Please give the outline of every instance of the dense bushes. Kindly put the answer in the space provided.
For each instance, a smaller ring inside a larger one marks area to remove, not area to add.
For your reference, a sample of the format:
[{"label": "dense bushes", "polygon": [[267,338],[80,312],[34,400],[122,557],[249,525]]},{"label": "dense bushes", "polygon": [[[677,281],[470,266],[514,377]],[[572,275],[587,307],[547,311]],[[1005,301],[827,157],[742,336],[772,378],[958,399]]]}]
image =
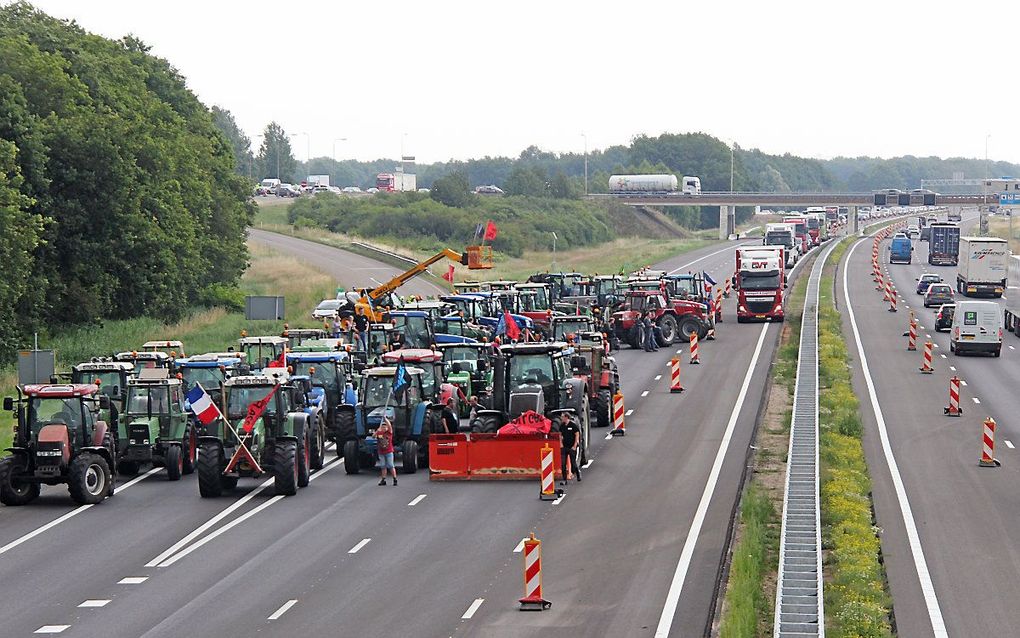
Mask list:
[{"label": "dense bushes", "polygon": [[493,245],[495,250],[518,258],[526,248],[550,249],[552,245],[552,233],[556,232],[558,249],[574,248],[609,241],[615,237],[606,208],[599,204],[573,200],[527,197],[476,197],[464,207],[451,207],[436,201],[423,193],[381,193],[371,197],[352,198],[323,193],[315,197],[301,198],[289,207],[288,220],[293,225],[315,225],[334,231],[368,238],[389,239],[421,249],[432,250],[447,246],[457,249],[472,243],[477,224],[491,220],[497,224],[499,232]]},{"label": "dense bushes", "polygon": [[0,9],[0,254],[4,258],[5,282],[0,289],[0,356],[9,356],[21,337],[34,330],[146,315],[167,320],[180,318],[201,295],[218,297],[223,291],[209,287],[234,285],[248,263],[243,234],[253,215],[248,184],[234,173],[233,151],[214,126],[209,112],[186,87],[184,79],[164,60],[148,55],[146,46],[130,36],[118,42],[88,34],[76,25],[51,18],[20,2]]}]

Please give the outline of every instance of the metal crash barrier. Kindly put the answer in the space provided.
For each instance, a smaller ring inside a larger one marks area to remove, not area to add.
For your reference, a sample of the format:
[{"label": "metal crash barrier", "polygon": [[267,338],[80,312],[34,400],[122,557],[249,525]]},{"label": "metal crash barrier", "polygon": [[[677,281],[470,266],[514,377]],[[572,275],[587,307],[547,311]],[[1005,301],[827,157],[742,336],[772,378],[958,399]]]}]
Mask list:
[{"label": "metal crash barrier", "polygon": [[[555,466],[559,468],[560,441],[558,436],[532,435],[497,435],[493,433],[481,433],[459,434],[433,434],[429,436],[429,460],[430,480],[514,480],[537,479],[541,473],[541,449],[547,446],[554,449]],[[562,473],[557,468],[556,473],[557,479],[561,479]]]}]

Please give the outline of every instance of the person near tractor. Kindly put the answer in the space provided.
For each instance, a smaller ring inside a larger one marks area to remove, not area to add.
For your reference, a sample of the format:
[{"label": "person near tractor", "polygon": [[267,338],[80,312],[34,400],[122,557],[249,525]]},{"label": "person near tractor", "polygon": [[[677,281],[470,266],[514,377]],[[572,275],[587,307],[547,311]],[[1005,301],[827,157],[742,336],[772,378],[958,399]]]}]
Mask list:
[{"label": "person near tractor", "polygon": [[654,329],[654,325],[648,312],[643,312],[641,318],[641,324],[640,326],[644,333],[644,350],[647,352],[654,352],[658,350],[658,346],[655,339]]},{"label": "person near tractor", "polygon": [[450,434],[457,433],[459,429],[457,417],[452,407],[454,398],[450,396],[445,399],[441,414],[442,430],[443,433]]},{"label": "person near tractor", "polygon": [[562,484],[564,485],[572,476],[568,471],[568,463],[578,482],[581,482],[581,472],[577,465],[577,455],[580,436],[580,430],[568,411],[561,411],[559,415],[559,428],[561,440],[561,458]]},{"label": "person near tractor", "polygon": [[384,416],[379,426],[375,432],[375,436],[377,444],[377,450],[381,467],[381,479],[379,483],[380,487],[386,485],[386,473],[388,468],[393,478],[393,487],[398,485],[394,462],[393,430],[389,419]]},{"label": "person near tractor", "polygon": [[339,317],[334,317],[332,324],[332,333],[334,339],[339,339],[342,332],[341,322]]},{"label": "person near tractor", "polygon": [[368,318],[361,312],[356,311],[354,317],[354,324],[361,350],[366,351],[368,350],[368,331],[369,325]]}]

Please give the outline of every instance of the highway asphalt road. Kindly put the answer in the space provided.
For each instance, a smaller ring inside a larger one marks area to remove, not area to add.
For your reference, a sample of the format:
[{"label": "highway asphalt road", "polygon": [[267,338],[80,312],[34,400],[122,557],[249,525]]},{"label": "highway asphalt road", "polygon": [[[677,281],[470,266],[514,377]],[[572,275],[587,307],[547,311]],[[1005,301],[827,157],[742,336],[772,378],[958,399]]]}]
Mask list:
[{"label": "highway asphalt road", "polygon": [[[683,395],[670,394],[668,361],[675,349],[649,353],[625,349],[618,353],[628,411],[628,436],[606,440],[606,430],[594,430],[592,465],[559,503],[539,502],[537,482],[430,483],[425,472],[402,477],[399,487],[379,487],[373,475],[348,476],[334,460],[294,497],[275,497],[248,479],[232,497],[200,499],[194,475],[170,484],[161,469],[122,488],[114,498],[89,509],[71,506],[63,487],[44,488],[44,497],[29,507],[0,509],[0,578],[25,595],[0,598],[4,636],[25,636],[46,627],[68,636],[283,636],[321,634],[529,636],[564,628],[572,635],[700,635],[710,620],[712,598],[739,479],[780,327],[767,324],[736,324],[732,298],[715,341],[702,342],[701,366],[688,365],[684,350]],[[545,594],[554,604],[548,612],[526,614],[516,610],[522,591],[522,555],[514,550],[530,531],[543,540]],[[733,272],[733,244],[705,248],[657,265],[668,270],[706,270],[719,282]],[[367,267],[362,258],[311,243],[305,258],[326,268]],[[286,238],[274,246],[307,248]]]},{"label": "highway asphalt road", "polygon": [[[953,355],[949,350],[949,334],[934,332],[934,309],[924,309],[921,296],[915,293],[916,278],[923,272],[940,273],[946,281],[955,282],[956,268],[927,265],[927,244],[916,240],[914,264],[887,266],[902,299],[898,313],[890,313],[872,281],[870,263],[871,239],[856,247],[845,266],[846,288],[840,275],[837,292],[854,367],[854,386],[861,400],[865,421],[865,447],[872,476],[876,514],[893,598],[898,636],[1017,636],[1020,608],[1015,604],[1020,570],[1020,548],[1015,541],[1020,519],[1020,459],[1013,444],[1020,444],[1020,404],[1014,381],[1020,374],[1020,339],[1007,332],[1001,357]],[[997,456],[1003,463],[999,469],[980,468],[982,420],[990,416],[997,420]],[[943,410],[948,404],[949,379],[954,375],[961,377],[961,418],[944,417]],[[909,306],[921,324],[917,352],[906,351]],[[919,373],[924,341],[930,337],[934,344],[934,374]],[[975,221],[975,213],[964,214],[964,234]],[[857,343],[862,344],[869,371],[865,376]],[[851,306],[859,337],[845,308]],[[1008,289],[1007,295],[1020,294],[1020,290]],[[873,404],[868,376],[878,409]]]}]

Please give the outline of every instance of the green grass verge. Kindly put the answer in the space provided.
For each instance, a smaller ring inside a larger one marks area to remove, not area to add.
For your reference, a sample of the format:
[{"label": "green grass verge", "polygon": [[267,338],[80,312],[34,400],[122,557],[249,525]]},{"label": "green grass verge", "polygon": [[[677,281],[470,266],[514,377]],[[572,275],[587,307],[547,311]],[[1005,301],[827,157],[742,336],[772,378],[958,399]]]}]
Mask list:
[{"label": "green grass verge", "polygon": [[734,549],[719,636],[723,638],[749,638],[771,635],[774,594],[763,587],[765,576],[778,568],[779,528],[779,517],[773,503],[764,489],[752,480],[741,500],[740,529],[740,540]]},{"label": "green grass verge", "polygon": [[[147,340],[174,338],[182,340],[188,353],[196,353],[223,350],[229,345],[235,345],[241,330],[245,329],[251,334],[280,334],[283,322],[267,321],[247,322],[241,312],[229,312],[221,308],[196,308],[182,322],[166,324],[154,318],[107,321],[100,325],[80,328],[40,340],[40,348],[55,350],[58,369],[67,370],[71,365],[91,358],[140,347]],[[284,295],[286,300],[286,318],[293,327],[312,325],[309,312],[321,299],[335,295],[332,278],[293,258],[280,255],[262,247],[251,246],[251,266],[242,279],[241,288],[248,294]],[[17,381],[16,370],[8,366],[0,370],[0,396],[13,396]],[[14,426],[12,413],[0,411],[0,450],[10,445]]]},{"label": "green grass verge", "polygon": [[890,620],[892,601],[887,591],[885,571],[880,556],[880,542],[872,519],[871,484],[861,439],[863,430],[858,401],[851,384],[850,358],[842,331],[841,318],[833,303],[833,285],[835,266],[851,243],[845,240],[834,250],[821,282],[819,305],[819,377],[820,459],[822,539],[825,555],[824,568],[826,572],[825,599],[827,633],[835,638],[852,637],[880,638],[893,635]]}]

